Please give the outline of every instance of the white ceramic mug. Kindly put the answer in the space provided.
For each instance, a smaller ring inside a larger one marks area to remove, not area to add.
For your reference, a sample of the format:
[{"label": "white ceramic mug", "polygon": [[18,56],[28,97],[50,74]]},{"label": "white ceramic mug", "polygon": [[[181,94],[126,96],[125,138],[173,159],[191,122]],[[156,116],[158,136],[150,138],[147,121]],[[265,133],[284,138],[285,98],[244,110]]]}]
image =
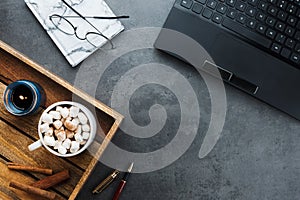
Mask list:
[{"label": "white ceramic mug", "polygon": [[[33,151],[43,146],[50,152],[55,155],[63,157],[69,157],[77,155],[84,151],[93,141],[95,137],[96,133],[97,126],[95,118],[91,111],[80,103],[68,101],[60,101],[62,102],[58,102],[51,105],[44,111],[39,120],[38,127],[38,131],[39,137],[40,139],[33,143],[28,146],[29,150]],[[40,127],[42,123],[42,118],[43,114],[47,113],[52,110],[53,110],[58,106],[60,106],[65,107],[65,106],[69,107],[73,106],[77,107],[85,114],[88,119],[88,120],[90,127],[90,134],[88,139],[84,145],[76,152],[72,153],[61,154],[48,146],[44,143],[43,138],[43,134],[40,130]]]}]

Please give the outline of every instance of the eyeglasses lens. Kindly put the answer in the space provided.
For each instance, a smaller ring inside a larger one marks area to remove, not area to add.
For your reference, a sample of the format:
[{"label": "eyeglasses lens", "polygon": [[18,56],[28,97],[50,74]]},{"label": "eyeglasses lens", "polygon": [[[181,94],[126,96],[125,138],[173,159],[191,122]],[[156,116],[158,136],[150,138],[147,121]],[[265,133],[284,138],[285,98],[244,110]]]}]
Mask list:
[{"label": "eyeglasses lens", "polygon": [[63,17],[57,15],[53,15],[52,17],[51,15],[51,20],[55,27],[66,34],[73,35],[75,32],[74,28],[70,22],[66,19]]},{"label": "eyeglasses lens", "polygon": [[109,40],[104,36],[100,34],[92,32],[88,32],[90,33],[87,33],[86,38],[87,41],[93,45],[93,46],[98,47],[102,45],[106,42],[112,43],[109,41],[111,40]]}]

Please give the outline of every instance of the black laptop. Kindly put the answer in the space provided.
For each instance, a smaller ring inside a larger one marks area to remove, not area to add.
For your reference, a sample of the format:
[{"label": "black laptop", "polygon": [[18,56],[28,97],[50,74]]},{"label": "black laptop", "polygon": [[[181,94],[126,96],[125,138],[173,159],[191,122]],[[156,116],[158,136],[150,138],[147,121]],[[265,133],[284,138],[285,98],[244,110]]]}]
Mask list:
[{"label": "black laptop", "polygon": [[[164,25],[164,28],[174,30],[184,34],[198,42],[208,53],[214,61],[214,65],[220,72],[224,81],[256,97],[281,110],[300,120],[300,0],[176,0]],[[177,43],[168,36],[168,32],[162,30],[157,39],[154,46],[158,49],[162,50],[177,56],[167,45],[171,43]]]}]

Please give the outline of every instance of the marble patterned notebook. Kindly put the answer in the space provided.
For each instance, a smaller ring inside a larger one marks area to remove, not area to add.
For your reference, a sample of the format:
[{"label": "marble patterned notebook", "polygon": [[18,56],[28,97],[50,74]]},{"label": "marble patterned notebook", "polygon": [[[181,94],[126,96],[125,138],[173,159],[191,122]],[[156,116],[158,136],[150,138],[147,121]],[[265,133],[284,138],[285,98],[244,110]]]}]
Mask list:
[{"label": "marble patterned notebook", "polygon": [[[105,37],[111,39],[123,30],[124,30],[124,27],[118,19],[103,19],[89,18],[92,16],[110,17],[115,15],[104,0],[65,0],[71,7],[75,9],[78,13],[69,8],[62,0],[24,0],[26,4],[32,12],[65,57],[73,68],[77,65],[108,41]],[[99,34],[89,34],[86,38],[86,33],[90,32],[94,33],[99,31],[106,37],[99,36]],[[90,24],[80,17],[79,18],[78,12],[87,19],[92,24]],[[63,21],[61,17],[62,15],[67,22]],[[71,27],[69,31],[67,26]]]}]

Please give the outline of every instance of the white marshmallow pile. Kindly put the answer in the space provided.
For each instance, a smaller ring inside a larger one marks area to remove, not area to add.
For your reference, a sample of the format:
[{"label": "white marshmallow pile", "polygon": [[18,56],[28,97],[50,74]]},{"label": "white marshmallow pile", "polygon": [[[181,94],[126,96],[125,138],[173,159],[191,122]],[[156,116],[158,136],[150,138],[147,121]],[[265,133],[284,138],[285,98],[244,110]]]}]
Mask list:
[{"label": "white marshmallow pile", "polygon": [[55,108],[47,113],[44,113],[41,118],[42,123],[40,126],[40,131],[43,135],[44,144],[51,147],[56,151],[61,154],[74,153],[78,151],[87,141],[90,136],[90,125],[87,117],[78,107],[74,106],[69,107],[56,106]]}]

